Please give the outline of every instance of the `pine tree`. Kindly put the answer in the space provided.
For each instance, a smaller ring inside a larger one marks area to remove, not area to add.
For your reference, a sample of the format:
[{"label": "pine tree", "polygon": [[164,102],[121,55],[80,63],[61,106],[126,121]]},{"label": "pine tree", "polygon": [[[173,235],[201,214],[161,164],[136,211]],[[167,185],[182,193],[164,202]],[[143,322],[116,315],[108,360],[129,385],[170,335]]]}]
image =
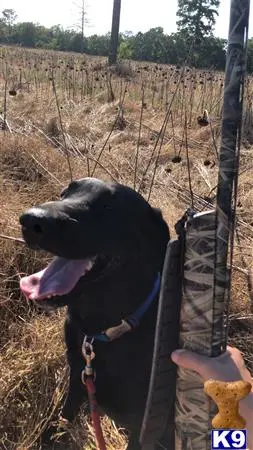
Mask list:
[{"label": "pine tree", "polygon": [[111,36],[110,48],[109,57],[108,62],[109,60],[109,65],[115,64],[117,60],[117,55],[119,36],[119,30],[120,16],[121,4],[121,0],[114,0],[113,11],[112,21]]},{"label": "pine tree", "polygon": [[220,0],[178,0],[178,6],[177,15],[179,19],[177,22],[178,31],[190,37],[195,38],[195,42],[201,42],[204,38],[208,36],[212,36],[216,18],[218,14],[218,9],[220,4]]}]

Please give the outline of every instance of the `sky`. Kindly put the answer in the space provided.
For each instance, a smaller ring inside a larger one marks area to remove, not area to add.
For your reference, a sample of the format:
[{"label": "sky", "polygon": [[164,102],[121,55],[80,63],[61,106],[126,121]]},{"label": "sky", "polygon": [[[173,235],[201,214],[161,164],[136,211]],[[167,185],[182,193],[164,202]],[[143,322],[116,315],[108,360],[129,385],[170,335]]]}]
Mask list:
[{"label": "sky", "polygon": [[[120,31],[131,31],[135,33],[139,31],[145,32],[151,28],[160,26],[164,28],[164,32],[168,34],[176,31],[176,20],[177,0],[155,0],[155,2],[148,0],[122,0],[121,14]],[[80,12],[78,6],[83,2],[80,0],[44,0],[40,1],[28,0],[1,0],[1,10],[8,8],[13,8],[18,15],[18,21],[28,21],[37,22],[45,26],[50,26],[59,24],[66,28],[72,27],[78,23],[78,17],[80,17]],[[87,15],[89,22],[85,28],[85,35],[98,34],[102,34],[110,31],[111,23],[113,0],[85,0],[87,7]],[[221,0],[215,31],[215,35],[222,38],[227,38],[229,20],[230,0]],[[253,37],[253,17],[250,21],[250,29],[249,36]],[[253,15],[253,0],[251,0],[251,5]]]}]

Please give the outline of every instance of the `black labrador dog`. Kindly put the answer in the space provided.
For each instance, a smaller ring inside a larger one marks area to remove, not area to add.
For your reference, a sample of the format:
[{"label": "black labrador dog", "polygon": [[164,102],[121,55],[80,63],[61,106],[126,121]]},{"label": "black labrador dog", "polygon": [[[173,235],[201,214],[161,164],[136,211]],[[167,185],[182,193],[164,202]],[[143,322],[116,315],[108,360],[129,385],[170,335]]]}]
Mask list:
[{"label": "black labrador dog", "polygon": [[94,350],[96,355],[93,363],[96,374],[97,400],[103,411],[130,431],[129,449],[139,449],[138,439],[147,397],[151,367],[159,288],[159,275],[162,271],[167,244],[170,237],[168,227],[162,217],[160,210],[151,207],[140,194],[121,184],[104,182],[93,178],[85,178],[73,182],[62,192],[59,200],[46,203],[28,210],[20,218],[23,236],[29,247],[35,249],[42,249],[56,255],[48,267],[38,273],[23,278],[20,282],[22,293],[42,307],[49,306],[55,308],[67,306],[67,315],[65,325],[65,335],[70,373],[69,390],[61,415],[70,421],[75,418],[85,398],[86,392],[81,381],[81,373],[85,365],[81,350],[84,337],[93,341]]}]

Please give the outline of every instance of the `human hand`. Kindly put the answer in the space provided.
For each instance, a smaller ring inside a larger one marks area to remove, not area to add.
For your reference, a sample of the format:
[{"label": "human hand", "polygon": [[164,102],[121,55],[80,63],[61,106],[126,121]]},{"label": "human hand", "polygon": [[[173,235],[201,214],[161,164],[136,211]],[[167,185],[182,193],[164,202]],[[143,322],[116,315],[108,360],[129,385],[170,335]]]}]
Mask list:
[{"label": "human hand", "polygon": [[[181,349],[172,352],[171,356],[171,360],[182,368],[193,370],[199,374],[205,382],[209,379],[213,379],[221,381],[235,381],[242,380],[250,382],[253,386],[253,380],[251,377],[250,373],[246,367],[241,352],[236,348],[228,346],[225,353],[217,357],[209,357],[198,354],[197,353]],[[248,433],[247,436],[249,450],[253,450],[253,429],[252,425],[253,421],[253,387],[251,393],[245,398],[241,400],[239,409],[240,413],[246,420]]]},{"label": "human hand", "polygon": [[172,361],[183,368],[190,369],[196,371],[203,379],[205,381],[211,378],[222,381],[236,381],[242,379],[251,383],[252,383],[252,379],[250,373],[246,367],[241,352],[236,348],[228,346],[226,352],[215,358],[207,357],[187,350],[181,349],[172,352],[171,357]]}]

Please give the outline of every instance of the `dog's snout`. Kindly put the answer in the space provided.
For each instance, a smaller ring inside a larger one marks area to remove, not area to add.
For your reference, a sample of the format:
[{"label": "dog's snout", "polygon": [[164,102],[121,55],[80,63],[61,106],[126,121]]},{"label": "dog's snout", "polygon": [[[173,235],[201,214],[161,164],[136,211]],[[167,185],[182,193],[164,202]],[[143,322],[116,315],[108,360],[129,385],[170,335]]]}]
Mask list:
[{"label": "dog's snout", "polygon": [[37,234],[43,234],[46,230],[49,225],[49,218],[46,211],[40,208],[32,208],[27,211],[21,215],[20,219],[20,223],[25,230],[30,231]]}]

